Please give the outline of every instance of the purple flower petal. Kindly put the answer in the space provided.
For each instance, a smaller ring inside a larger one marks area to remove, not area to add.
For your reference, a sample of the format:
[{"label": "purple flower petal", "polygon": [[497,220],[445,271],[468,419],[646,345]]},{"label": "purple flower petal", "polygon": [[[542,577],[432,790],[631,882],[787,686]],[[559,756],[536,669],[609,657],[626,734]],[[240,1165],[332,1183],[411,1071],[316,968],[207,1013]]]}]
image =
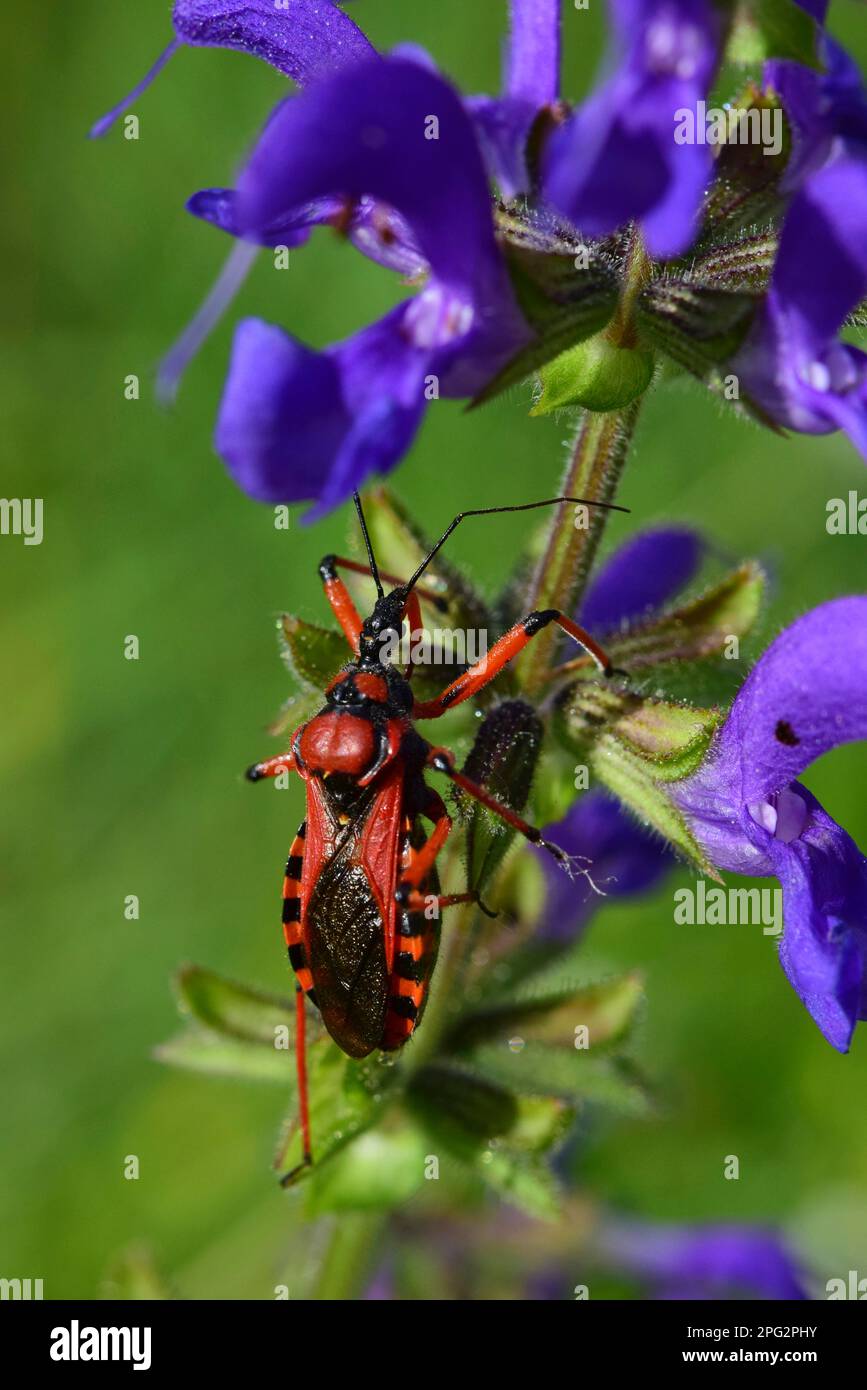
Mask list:
[{"label": "purple flower petal", "polygon": [[816,20],[820,24],[824,24],[829,2],[829,0],[796,0],[796,3]]},{"label": "purple flower petal", "polygon": [[779,93],[795,133],[793,155],[786,174],[787,187],[794,193],[784,224],[767,300],[731,370],[742,377],[745,390],[776,422],[801,432],[819,434],[842,428],[867,459],[867,355],[837,340],[837,333],[848,313],[867,295],[867,99],[857,67],[841,48],[826,37],[823,44],[829,71],[818,74],[789,61],[766,64],[766,82]]},{"label": "purple flower petal", "polygon": [[498,185],[503,198],[510,199],[529,191],[531,180],[526,157],[527,146],[531,131],[539,110],[526,100],[506,97],[477,96],[466,99],[465,104],[472,117],[487,168],[493,181]]},{"label": "purple flower petal", "polygon": [[559,93],[561,35],[560,30],[560,0],[510,0],[510,32],[505,65],[504,90],[507,95],[526,101],[536,110],[556,101]]},{"label": "purple flower petal", "polygon": [[567,940],[577,935],[593,913],[606,899],[632,896],[650,890],[673,865],[673,858],[661,840],[636,824],[620,807],[614,799],[601,792],[588,792],[579,798],[564,819],[545,828],[545,836],[570,854],[587,859],[589,871],[604,896],[568,878],[546,853],[537,850],[547,881],[547,895],[542,938],[550,940]]},{"label": "purple flower petal", "polygon": [[828,815],[808,790],[796,784],[789,794],[800,797],[806,812],[805,829],[788,843],[775,837],[768,849],[784,894],[785,935],[780,947],[780,958],[789,980],[827,1040],[840,1052],[848,1051],[857,1021],[867,1016],[867,860],[849,836]]},{"label": "purple flower petal", "polygon": [[[244,238],[254,244],[273,247],[283,246],[294,247],[301,245],[307,240],[313,227],[329,221],[337,216],[341,209],[340,199],[319,199],[291,212],[277,224]],[[190,213],[234,237],[240,237],[237,209],[237,191],[225,188],[202,189],[189,199],[186,206]]]},{"label": "purple flower petal", "polygon": [[807,1299],[803,1270],[781,1236],[773,1230],[735,1225],[696,1227],[617,1221],[604,1225],[599,1244],[609,1262],[680,1297],[756,1295],[772,1300]]},{"label": "purple flower petal", "polygon": [[759,802],[782,790],[823,753],[841,744],[867,737],[867,596],[834,599],[809,612],[783,631],[758,661],[737,696],[717,742],[713,778],[732,806]]},{"label": "purple flower petal", "polygon": [[[275,225],[252,234],[247,232],[245,238],[270,247],[296,247],[306,242],[314,226],[332,224],[338,227],[357,248],[370,259],[411,279],[423,277],[427,270],[427,265],[420,253],[408,225],[394,210],[369,198],[364,198],[347,209],[346,201],[338,196],[316,200],[290,212]],[[235,237],[241,236],[237,213],[237,191],[232,189],[202,189],[187,201],[187,211]]]},{"label": "purple flower petal", "polygon": [[354,201],[368,195],[396,209],[412,229],[433,274],[471,302],[479,296],[504,293],[505,272],[494,238],[490,195],[485,170],[468,115],[455,91],[436,73],[400,58],[367,63],[337,75],[283,106],[265,130],[241,179],[239,213],[243,230],[255,231],[273,223],[289,210],[321,197],[337,195]]},{"label": "purple flower petal", "polygon": [[[243,176],[233,212],[241,235],[257,237],[306,206],[337,197],[347,210],[351,234],[362,243],[377,234],[377,222],[389,217],[400,255],[411,269],[430,268],[429,281],[417,296],[348,340],[317,356],[265,325],[245,325],[239,334],[217,434],[218,445],[237,481],[254,496],[270,500],[319,499],[317,514],[346,497],[374,471],[387,472],[410,444],[430,395],[473,395],[531,335],[516,305],[495,239],[487,180],[470,121],[454,91],[432,69],[404,59],[383,59],[351,69],[284,104],[267,126]],[[275,364],[256,370],[267,344],[274,348]]]},{"label": "purple flower petal", "polygon": [[862,156],[867,139],[867,98],[859,67],[841,46],[826,34],[821,45],[826,71],[819,72],[789,60],[771,60],[764,65],[764,84],[779,96],[793,129],[794,148],[785,173],[785,187],[796,190],[811,172],[838,155],[849,157],[860,148]]},{"label": "purple flower petal", "polygon": [[426,354],[410,349],[402,332],[406,306],[401,306],[384,319],[324,353],[314,353],[277,328],[254,319],[239,324],[217,426],[216,446],[238,485],[258,500],[286,503],[318,497],[317,515],[348,495],[373,471],[388,471],[408,446],[423,414]]},{"label": "purple flower petal", "polygon": [[[797,336],[798,344],[818,352],[835,336],[846,315],[867,293],[867,159],[838,159],[810,178],[792,203],[786,219],[771,282],[771,297],[775,313],[785,320],[786,328]],[[810,275],[803,272],[810,265]]]},{"label": "purple flower petal", "polygon": [[598,634],[612,631],[624,624],[661,608],[690,582],[698,571],[704,557],[705,543],[697,533],[687,528],[670,527],[644,531],[621,545],[602,566],[589,586],[580,611],[580,620],[585,627]]},{"label": "purple flower petal", "polygon": [[709,147],[675,143],[676,113],[685,108],[695,111],[698,101],[706,96],[717,67],[721,22],[710,0],[614,0],[616,36],[614,70],[592,96],[551,138],[545,156],[545,192],[552,204],[588,235],[604,235],[631,220],[641,220],[650,254],[664,259],[684,251],[695,233],[701,197],[712,167]]},{"label": "purple flower petal", "polygon": [[358,27],[332,0],[282,0],[278,8],[272,0],[175,0],[173,20],[177,37],[190,46],[222,47],[254,55],[267,62],[300,84],[305,86],[342,67],[369,58],[375,50]]},{"label": "purple flower petal", "polygon": [[532,181],[527,161],[527,149],[532,129],[541,112],[558,101],[561,48],[560,0],[510,0],[511,24],[505,54],[502,96],[480,96],[467,99],[465,104],[472,116],[487,166],[503,197],[509,199],[530,191]]},{"label": "purple flower petal", "polygon": [[756,665],[741,690],[703,768],[669,789],[710,859],[721,868],[761,876],[777,876],[783,888],[784,930],[780,956],[788,977],[828,1041],[842,1052],[848,1048],[856,1021],[867,1013],[867,859],[796,778],[810,763],[834,746],[867,737],[867,597],[837,599],[810,612],[781,634]]},{"label": "purple flower petal", "polygon": [[97,121],[90,131],[91,138],[102,137],[153,81],[173,54],[181,45],[222,47],[255,55],[303,85],[348,64],[369,58],[375,51],[361,31],[331,0],[282,0],[278,8],[274,0],[175,0],[173,19],[176,36],[145,76],[123,100]]}]

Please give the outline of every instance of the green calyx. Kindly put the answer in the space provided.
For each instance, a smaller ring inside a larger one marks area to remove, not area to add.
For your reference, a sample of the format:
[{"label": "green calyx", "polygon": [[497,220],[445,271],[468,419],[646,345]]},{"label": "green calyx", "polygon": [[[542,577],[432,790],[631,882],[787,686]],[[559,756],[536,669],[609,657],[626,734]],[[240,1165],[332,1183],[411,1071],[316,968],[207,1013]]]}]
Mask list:
[{"label": "green calyx", "polygon": [[530,412],[534,416],[548,414],[560,408],[578,406],[597,412],[606,412],[621,409],[643,394],[651,382],[654,370],[654,355],[646,348],[625,348],[612,343],[603,332],[569,349],[547,364],[540,372],[541,393]]}]

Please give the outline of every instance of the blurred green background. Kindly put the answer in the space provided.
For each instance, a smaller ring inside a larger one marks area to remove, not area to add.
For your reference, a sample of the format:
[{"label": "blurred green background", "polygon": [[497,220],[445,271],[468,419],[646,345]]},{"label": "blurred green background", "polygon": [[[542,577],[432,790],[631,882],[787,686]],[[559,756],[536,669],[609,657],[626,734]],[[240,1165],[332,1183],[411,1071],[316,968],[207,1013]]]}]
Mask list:
[{"label": "blurred green background", "polygon": [[[283,609],[325,621],[315,561],[346,543],[346,510],[314,527],[275,531],[271,512],[236,492],[209,442],[232,330],[227,320],[189,372],[175,410],[159,411],[151,395],[153,368],[212,282],[229,244],[183,211],[190,192],[231,178],[285,83],[253,58],[184,49],[138,105],[141,139],[85,140],[88,124],[138,78],[169,37],[169,4],[77,0],[76,5],[18,7],[3,76],[13,135],[8,162],[2,357],[4,495],[45,498],[45,541],[39,548],[4,537],[0,738],[6,824],[0,846],[3,908],[1,1275],[44,1278],[46,1298],[96,1296],[107,1267],[131,1242],[146,1241],[185,1297],[268,1297],[291,1260],[295,1199],[277,1192],[268,1168],[280,1107],[279,1093],[166,1072],[148,1054],[177,1027],[168,976],[186,958],[274,989],[289,989],[275,908],[285,850],[300,814],[299,794],[246,786],[241,770],[274,747],[263,729],[292,689],[277,656],[273,617]],[[665,1220],[779,1220],[809,1254],[821,1279],[867,1265],[867,1045],[862,1028],[849,1058],[830,1050],[783,979],[772,942],[746,927],[675,927],[670,897],[683,872],[651,899],[599,912],[589,939],[593,960],[645,971],[649,993],[641,1053],[666,1098],[656,1121],[602,1124],[588,1134],[581,1176],[603,1202]],[[844,438],[780,440],[729,418],[691,386],[673,386],[648,402],[624,493],[633,514],[612,526],[607,544],[660,519],[697,523],[733,555],[760,555],[775,574],[766,635],[817,601],[863,588],[863,538],[826,535],[825,501],[867,487],[862,464]],[[394,484],[434,532],[460,507],[525,500],[555,488],[566,430],[562,421],[528,419],[526,392],[466,417],[455,404],[438,403]],[[238,311],[273,318],[317,346],[355,329],[401,295],[394,280],[323,231],[280,272],[263,256],[239,300]],[[466,92],[496,90],[505,4],[360,0],[351,11],[380,47],[411,39],[427,47]],[[829,755],[804,779],[863,846],[867,844],[864,747]],[[489,590],[506,576],[523,520],[505,517],[484,533],[458,533],[451,552]],[[604,9],[599,0],[583,13],[566,4],[567,94],[585,93],[602,50]],[[866,61],[864,8],[841,2],[831,27]],[[725,1155],[740,1155],[741,1180],[723,1180]],[[124,400],[126,374],[142,377],[141,400]],[[140,896],[140,921],[124,920],[125,895]],[[125,1155],[139,1155],[141,1179],[124,1180]],[[140,637],[140,660],[123,659],[125,635]]]}]

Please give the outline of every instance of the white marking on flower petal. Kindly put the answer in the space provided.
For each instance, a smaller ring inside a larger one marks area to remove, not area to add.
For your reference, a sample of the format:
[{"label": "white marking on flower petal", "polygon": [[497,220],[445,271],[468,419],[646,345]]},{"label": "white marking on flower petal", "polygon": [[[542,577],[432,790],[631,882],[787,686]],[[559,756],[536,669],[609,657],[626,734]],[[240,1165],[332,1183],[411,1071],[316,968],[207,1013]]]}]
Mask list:
[{"label": "white marking on flower petal", "polygon": [[800,373],[803,381],[817,391],[824,393],[828,391],[831,385],[831,374],[827,366],[820,361],[813,361],[805,366]]},{"label": "white marking on flower petal", "polygon": [[442,346],[468,333],[474,322],[474,307],[439,284],[432,284],[419,294],[409,307],[404,320],[405,328],[415,347],[431,349]]},{"label": "white marking on flower petal", "polygon": [[648,67],[652,72],[662,75],[673,75],[683,80],[690,79],[696,75],[705,47],[704,36],[701,30],[693,25],[679,23],[673,15],[667,14],[657,19],[648,26],[645,37],[645,50]]},{"label": "white marking on flower petal", "polygon": [[779,793],[777,799],[777,822],[774,838],[785,843],[790,843],[799,837],[805,828],[810,810],[802,798],[793,788],[789,787]]},{"label": "white marking on flower petal", "polygon": [[858,383],[860,375],[856,362],[849,350],[844,344],[838,343],[833,345],[826,355],[825,361],[830,373],[832,389],[836,392],[843,392],[849,390]]},{"label": "white marking on flower petal", "polygon": [[750,803],[747,809],[754,822],[773,835],[777,824],[777,812],[770,802]]},{"label": "white marking on flower petal", "polygon": [[747,809],[753,821],[767,831],[776,840],[787,844],[799,838],[806,826],[809,816],[809,808],[801,796],[791,787],[787,787],[766,801],[748,804]]}]

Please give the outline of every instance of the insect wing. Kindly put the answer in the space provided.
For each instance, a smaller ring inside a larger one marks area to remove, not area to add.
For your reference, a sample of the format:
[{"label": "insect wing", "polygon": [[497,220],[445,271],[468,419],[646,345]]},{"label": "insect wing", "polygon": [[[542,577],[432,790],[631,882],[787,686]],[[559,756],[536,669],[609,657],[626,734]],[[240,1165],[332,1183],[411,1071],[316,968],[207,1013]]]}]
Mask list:
[{"label": "insect wing", "polygon": [[363,1057],[382,1044],[394,947],[396,908],[394,894],[397,878],[403,784],[402,770],[397,765],[357,806],[351,819],[341,821],[339,810],[329,794],[327,780],[312,779],[308,782],[307,843],[304,862],[302,935],[319,1008],[327,1029],[342,1050],[352,1057]]}]

